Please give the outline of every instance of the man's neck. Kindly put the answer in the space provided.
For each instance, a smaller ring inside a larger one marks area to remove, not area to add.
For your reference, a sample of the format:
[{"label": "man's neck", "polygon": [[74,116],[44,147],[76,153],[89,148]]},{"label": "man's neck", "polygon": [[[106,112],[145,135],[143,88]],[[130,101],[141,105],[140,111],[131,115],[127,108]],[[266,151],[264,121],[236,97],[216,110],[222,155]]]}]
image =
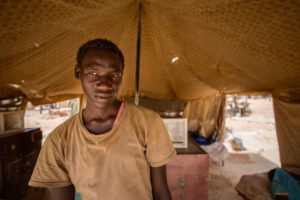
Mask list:
[{"label": "man's neck", "polygon": [[110,105],[104,106],[101,108],[93,106],[87,103],[87,105],[83,112],[83,116],[85,120],[90,121],[88,120],[99,119],[104,120],[112,116],[116,116],[119,110],[120,106],[122,102],[118,101],[116,101]]}]

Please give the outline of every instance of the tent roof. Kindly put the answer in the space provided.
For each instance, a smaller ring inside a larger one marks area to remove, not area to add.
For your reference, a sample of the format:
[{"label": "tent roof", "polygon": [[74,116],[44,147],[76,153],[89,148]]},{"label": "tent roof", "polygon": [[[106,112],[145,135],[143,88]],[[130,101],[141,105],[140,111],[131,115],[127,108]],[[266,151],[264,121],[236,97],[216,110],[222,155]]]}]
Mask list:
[{"label": "tent roof", "polygon": [[[96,38],[106,38],[116,43],[124,53],[125,59],[125,67],[123,83],[120,93],[120,97],[133,96],[135,87],[135,79],[138,3],[142,2],[141,63],[140,67],[140,96],[161,99],[167,99],[192,100],[222,92],[226,93],[239,92],[268,91],[300,88],[300,37],[299,2],[295,1],[264,0],[260,1],[230,0],[214,1],[165,1],[153,0],[143,1],[130,0],[108,1],[33,1],[0,1],[0,65],[1,69],[0,80],[1,98],[7,98],[23,94],[30,100],[36,103],[56,101],[79,96],[82,92],[80,83],[74,79],[73,71],[77,49],[88,40]],[[179,57],[176,61],[172,62],[174,57]]]}]

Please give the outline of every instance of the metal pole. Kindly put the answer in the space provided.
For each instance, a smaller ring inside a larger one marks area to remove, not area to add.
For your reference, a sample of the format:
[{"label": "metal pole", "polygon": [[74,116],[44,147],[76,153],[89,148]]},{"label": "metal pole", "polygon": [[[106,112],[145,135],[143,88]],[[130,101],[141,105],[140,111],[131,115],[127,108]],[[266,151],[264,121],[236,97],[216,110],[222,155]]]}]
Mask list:
[{"label": "metal pole", "polygon": [[140,62],[140,51],[141,29],[141,17],[142,7],[142,3],[139,3],[138,14],[138,23],[137,40],[137,47],[136,64],[136,82],[135,99],[135,105],[138,105],[139,103],[139,80]]}]

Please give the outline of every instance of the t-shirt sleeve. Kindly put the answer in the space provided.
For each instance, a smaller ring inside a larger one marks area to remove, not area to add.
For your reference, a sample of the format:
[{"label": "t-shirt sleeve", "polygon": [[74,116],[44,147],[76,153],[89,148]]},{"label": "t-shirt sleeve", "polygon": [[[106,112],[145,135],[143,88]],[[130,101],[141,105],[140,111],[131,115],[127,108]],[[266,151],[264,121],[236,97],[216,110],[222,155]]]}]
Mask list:
[{"label": "t-shirt sleeve", "polygon": [[149,163],[151,167],[159,167],[164,165],[171,161],[176,155],[176,152],[172,143],[170,137],[166,128],[162,120],[159,116],[160,115],[156,115],[156,117],[154,121],[150,127],[148,133],[146,137],[146,156]]},{"label": "t-shirt sleeve", "polygon": [[57,131],[60,130],[54,130],[48,137],[45,142],[41,150],[32,175],[28,185],[35,187],[62,187],[72,185],[68,173],[64,160],[64,147],[62,140],[59,136]]}]

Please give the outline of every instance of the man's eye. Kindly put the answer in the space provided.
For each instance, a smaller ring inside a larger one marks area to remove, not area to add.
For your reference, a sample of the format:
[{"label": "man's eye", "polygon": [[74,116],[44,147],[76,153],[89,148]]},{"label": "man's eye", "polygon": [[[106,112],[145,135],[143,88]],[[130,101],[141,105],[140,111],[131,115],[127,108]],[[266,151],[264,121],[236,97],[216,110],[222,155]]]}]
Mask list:
[{"label": "man's eye", "polygon": [[119,74],[112,74],[112,78],[117,79],[121,77],[121,74],[117,73]]},{"label": "man's eye", "polygon": [[89,75],[96,76],[98,74],[95,72],[88,72]]}]

